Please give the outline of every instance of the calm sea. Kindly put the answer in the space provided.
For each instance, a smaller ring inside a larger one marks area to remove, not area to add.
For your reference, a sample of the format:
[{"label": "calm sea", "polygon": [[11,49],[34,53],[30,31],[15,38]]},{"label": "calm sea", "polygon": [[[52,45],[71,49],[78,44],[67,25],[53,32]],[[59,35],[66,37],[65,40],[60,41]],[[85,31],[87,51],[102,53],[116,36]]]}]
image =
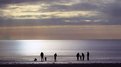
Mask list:
[{"label": "calm sea", "polygon": [[[101,62],[107,63],[105,62],[117,63],[121,63],[121,40],[0,40],[0,61],[13,61],[11,62],[16,61],[33,61],[34,58],[37,58],[39,62],[40,60],[40,52],[44,52],[44,53],[47,58],[48,62],[52,62],[53,60],[53,54],[56,53],[58,54],[58,61],[63,62],[76,62],[76,58],[75,56],[78,51],[80,54],[83,53],[85,54],[85,61],[82,61],[83,64],[83,62],[87,62],[86,59],[86,53],[89,52],[90,52],[90,61],[88,61],[89,63],[94,62],[96,63]],[[79,60],[78,62],[80,62]]]}]

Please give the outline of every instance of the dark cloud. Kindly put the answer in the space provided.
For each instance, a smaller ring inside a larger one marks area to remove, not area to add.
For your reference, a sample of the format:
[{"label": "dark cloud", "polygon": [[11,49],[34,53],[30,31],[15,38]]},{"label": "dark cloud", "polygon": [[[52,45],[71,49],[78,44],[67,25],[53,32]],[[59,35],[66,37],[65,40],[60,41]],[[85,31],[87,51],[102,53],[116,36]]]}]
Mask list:
[{"label": "dark cloud", "polygon": [[32,2],[47,2],[45,3],[54,2],[58,2],[63,0],[0,0],[0,4],[7,4],[18,3],[29,2],[29,3]]},{"label": "dark cloud", "polygon": [[34,2],[39,1],[41,0],[0,0],[0,4],[7,4],[16,3],[29,2]]},{"label": "dark cloud", "polygon": [[[119,23],[120,19],[107,19],[101,18],[103,19],[99,18],[93,18],[95,17],[90,18],[76,17],[72,18],[57,18],[43,19],[37,19],[39,20],[35,19],[22,19],[24,20],[18,19],[3,19],[5,20],[1,19],[0,20],[1,20],[0,25],[0,27],[5,26],[40,26],[47,25],[45,26],[54,25],[120,25],[121,24],[120,21]],[[86,22],[85,20],[90,20],[90,22]]]},{"label": "dark cloud", "polygon": [[[70,0],[0,0],[0,6],[5,6],[7,4],[21,3],[25,3],[25,2],[29,3],[33,2],[31,3],[36,2],[42,2],[50,4],[51,2],[51,5],[52,6],[47,7],[49,8],[44,10],[49,12],[54,11],[60,11],[62,10],[66,12],[67,11],[95,11],[100,12],[101,15],[99,15],[92,17],[82,17],[78,16],[80,17],[63,18],[59,18],[53,17],[49,19],[23,19],[25,20],[21,19],[7,19],[4,17],[0,17],[0,26],[4,25],[3,26],[9,25],[7,26],[22,25],[67,25],[65,24],[69,25],[88,24],[92,25],[91,24],[101,24],[116,25],[114,24],[118,25],[121,24],[120,22],[121,20],[121,1],[119,0],[115,0],[114,2],[110,3],[105,3],[107,4],[101,3],[86,2],[82,2],[71,5],[66,5],[62,4],[61,3],[65,2],[64,1],[68,3],[68,1],[72,1]],[[91,20],[91,22],[89,23],[90,22],[86,22],[83,20]],[[60,4],[52,4],[54,2],[56,2],[60,3]],[[64,21],[68,20],[68,22],[66,22]],[[97,20],[99,22],[94,22]],[[2,13],[1,11],[0,15]],[[9,21],[11,22],[8,22]],[[36,23],[33,23],[34,22]]]},{"label": "dark cloud", "polygon": [[69,5],[63,5],[59,4],[53,5],[50,7],[49,6],[49,10],[62,10],[69,11],[72,10],[70,11],[75,10],[88,11],[92,11],[93,9],[93,11],[98,9],[99,8],[96,4],[92,3],[84,2],[86,3],[80,3],[68,6]]},{"label": "dark cloud", "polygon": [[103,7],[102,12],[108,16],[110,19],[110,17],[113,18],[121,18],[121,1],[117,0],[113,3],[107,4],[106,4],[104,8]]},{"label": "dark cloud", "polygon": [[0,0],[0,6],[1,8],[6,6],[6,4],[14,4],[21,3],[30,2],[28,3],[32,2],[36,2],[41,0]]},{"label": "dark cloud", "polygon": [[89,3],[82,3],[76,4],[72,6],[74,9],[85,10],[96,10],[98,7],[96,4],[92,3],[87,2]]}]

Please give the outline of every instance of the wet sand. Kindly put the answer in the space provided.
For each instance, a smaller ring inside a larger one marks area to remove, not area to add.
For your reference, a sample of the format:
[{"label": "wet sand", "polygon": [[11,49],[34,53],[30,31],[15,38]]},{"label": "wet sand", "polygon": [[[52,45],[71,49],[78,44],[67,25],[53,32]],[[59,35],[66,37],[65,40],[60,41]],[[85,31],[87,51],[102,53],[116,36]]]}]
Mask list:
[{"label": "wet sand", "polygon": [[121,63],[93,63],[91,64],[0,64],[0,67],[121,67]]}]

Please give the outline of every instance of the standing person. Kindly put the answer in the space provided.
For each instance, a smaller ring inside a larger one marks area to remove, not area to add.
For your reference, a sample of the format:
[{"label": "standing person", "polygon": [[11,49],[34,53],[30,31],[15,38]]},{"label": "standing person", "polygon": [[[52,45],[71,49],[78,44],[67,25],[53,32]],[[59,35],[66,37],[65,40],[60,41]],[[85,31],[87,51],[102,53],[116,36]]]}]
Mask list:
[{"label": "standing person", "polygon": [[78,62],[79,60],[79,58],[80,54],[78,53],[76,54],[77,60]]},{"label": "standing person", "polygon": [[45,61],[47,61],[47,57],[45,57]]},{"label": "standing person", "polygon": [[57,53],[55,53],[54,56],[54,61],[56,62],[57,57]]},{"label": "standing person", "polygon": [[44,60],[44,53],[42,52],[40,53],[41,59],[42,63]]},{"label": "standing person", "polygon": [[89,52],[87,52],[87,59],[89,62]]},{"label": "standing person", "polygon": [[84,60],[85,56],[83,52],[82,55],[82,60]]}]

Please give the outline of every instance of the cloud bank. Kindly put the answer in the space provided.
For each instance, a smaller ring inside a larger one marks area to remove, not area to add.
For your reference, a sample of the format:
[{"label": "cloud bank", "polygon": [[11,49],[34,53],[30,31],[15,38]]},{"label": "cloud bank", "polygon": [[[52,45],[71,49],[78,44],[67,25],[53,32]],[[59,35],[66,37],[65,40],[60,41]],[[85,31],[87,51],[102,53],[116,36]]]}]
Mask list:
[{"label": "cloud bank", "polygon": [[[100,25],[117,25],[121,24],[120,20],[121,16],[121,1],[119,0],[0,0],[0,22],[1,20],[0,25],[3,26],[7,25],[10,26],[7,24],[16,25],[33,25],[31,24],[37,25],[35,24],[44,25],[60,25],[58,24],[63,25],[67,24],[68,25],[84,24],[95,25],[93,24]],[[30,24],[27,23],[31,22],[30,23]],[[11,22],[8,22],[9,21]]]}]

